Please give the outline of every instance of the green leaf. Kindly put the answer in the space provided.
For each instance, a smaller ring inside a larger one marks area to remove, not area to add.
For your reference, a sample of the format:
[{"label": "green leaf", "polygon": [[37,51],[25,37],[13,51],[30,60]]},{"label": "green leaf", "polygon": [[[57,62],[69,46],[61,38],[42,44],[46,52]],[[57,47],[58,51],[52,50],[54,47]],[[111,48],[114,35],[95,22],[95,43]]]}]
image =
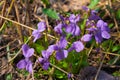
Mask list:
[{"label": "green leaf", "polygon": [[120,50],[120,45],[117,45],[113,46],[112,52],[114,52]]},{"label": "green leaf", "polygon": [[120,71],[115,71],[113,74],[113,76],[120,76]]},{"label": "green leaf", "polygon": [[68,68],[68,63],[64,61],[62,61],[61,63],[60,61],[60,65],[65,68]]},{"label": "green leaf", "polygon": [[120,9],[118,10],[117,10],[116,14],[116,18],[119,19],[120,19]]},{"label": "green leaf", "polygon": [[113,22],[112,24],[111,22],[109,25],[109,28],[113,28],[114,26]]},{"label": "green leaf", "polygon": [[55,77],[62,80],[62,79],[66,80],[65,77],[66,75],[62,72],[58,70],[55,70],[54,75]]},{"label": "green leaf", "polygon": [[41,51],[45,49],[44,48],[42,45],[36,43],[32,45],[36,46],[35,47],[35,49],[37,53],[41,53]]},{"label": "green leaf", "polygon": [[24,36],[24,40],[23,38],[24,44],[28,39],[28,37],[26,36]]},{"label": "green leaf", "polygon": [[7,74],[6,76],[6,80],[12,80],[12,74]]},{"label": "green leaf", "polygon": [[51,18],[55,19],[59,19],[59,17],[57,13],[58,12],[56,12],[53,10],[48,8],[44,8],[43,10],[44,11],[42,12]]},{"label": "green leaf", "polygon": [[99,0],[91,0],[90,3],[90,5],[88,6],[91,10],[92,9],[98,4]]}]

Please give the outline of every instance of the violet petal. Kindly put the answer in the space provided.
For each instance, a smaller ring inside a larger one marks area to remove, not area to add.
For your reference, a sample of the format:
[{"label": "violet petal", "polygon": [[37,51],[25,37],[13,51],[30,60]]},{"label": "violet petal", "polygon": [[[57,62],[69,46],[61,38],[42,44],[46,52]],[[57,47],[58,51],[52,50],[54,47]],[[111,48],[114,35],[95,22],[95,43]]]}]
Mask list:
[{"label": "violet petal", "polygon": [[31,61],[29,61],[26,66],[26,70],[30,73],[32,73],[32,65]]},{"label": "violet petal", "polygon": [[44,63],[42,67],[43,67],[44,70],[47,70],[49,67],[50,63],[49,62],[45,62],[47,63]]},{"label": "violet petal", "polygon": [[43,57],[48,59],[51,54],[51,53],[45,50],[44,51],[43,49],[42,54]]},{"label": "violet petal", "polygon": [[84,34],[86,35],[82,36],[81,40],[85,42],[87,42],[91,40],[92,39],[92,35],[90,34]]},{"label": "violet petal", "polygon": [[62,25],[63,27],[62,23],[59,23],[54,29],[54,31],[60,34],[62,34]]},{"label": "violet petal", "polygon": [[65,58],[67,58],[68,54],[68,51],[66,50],[60,50],[62,51],[57,51],[56,54],[56,58],[57,60],[61,60]]},{"label": "violet petal", "polygon": [[106,31],[103,31],[102,33],[102,37],[106,39],[109,39],[110,38],[110,34]]},{"label": "violet petal", "polygon": [[103,39],[102,38],[101,32],[98,32],[94,35],[95,37],[96,42],[101,43]]},{"label": "violet petal", "polygon": [[83,50],[84,48],[84,46],[82,42],[81,41],[77,41],[73,43],[72,46],[72,48],[73,46],[77,53],[78,52],[79,52]]},{"label": "violet petal", "polygon": [[27,63],[26,63],[25,59],[20,60],[17,64],[17,68],[22,69],[24,69],[25,68]]},{"label": "violet petal", "polygon": [[34,30],[32,33],[32,34],[34,37],[33,43],[34,42],[41,37],[41,35],[39,31],[38,30]]},{"label": "violet petal", "polygon": [[61,37],[59,43],[58,41],[58,46],[61,48],[65,48],[67,45],[67,41],[65,37]]},{"label": "violet petal", "polygon": [[39,32],[43,32],[46,28],[46,23],[44,22],[39,22],[37,26],[38,26],[38,30]]},{"label": "violet petal", "polygon": [[32,56],[34,53],[34,49],[29,47],[27,44],[24,44],[22,47],[22,49],[24,57],[28,58]]},{"label": "violet petal", "polygon": [[76,25],[75,29],[76,27],[74,34],[74,35],[79,36],[80,34],[80,29],[78,25]]}]

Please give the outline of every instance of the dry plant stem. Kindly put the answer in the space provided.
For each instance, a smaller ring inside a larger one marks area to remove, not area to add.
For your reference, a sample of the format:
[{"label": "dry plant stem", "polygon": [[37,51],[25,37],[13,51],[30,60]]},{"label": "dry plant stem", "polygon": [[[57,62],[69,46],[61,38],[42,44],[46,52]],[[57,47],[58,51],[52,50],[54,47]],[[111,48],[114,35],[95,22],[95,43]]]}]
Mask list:
[{"label": "dry plant stem", "polygon": [[[112,53],[108,52],[101,51],[101,53],[103,53],[115,56],[120,56],[119,54]],[[88,50],[90,49],[86,48],[84,49]],[[97,51],[95,50],[91,50],[95,52]]]},{"label": "dry plant stem", "polygon": [[115,0],[119,2],[120,2],[120,0]]},{"label": "dry plant stem", "polygon": [[2,47],[0,47],[0,50],[5,48],[5,46],[6,48],[8,44],[9,45],[15,42],[17,39],[14,39],[14,40],[10,42],[6,45]]},{"label": "dry plant stem", "polygon": [[[6,4],[6,0],[2,1],[3,4],[4,2],[2,10],[1,15],[4,16]],[[0,28],[2,25],[3,20],[4,21],[1,17],[0,22]]]},{"label": "dry plant stem", "polygon": [[35,18],[36,18],[40,21],[45,21],[39,17],[41,16],[37,16],[36,14],[33,14]]},{"label": "dry plant stem", "polygon": [[[111,17],[112,15],[115,25],[115,26],[117,30],[118,33],[119,31],[118,25],[116,20],[115,15],[114,13],[111,13],[108,11],[110,14]],[[111,9],[114,9],[112,8],[112,4],[111,0],[108,0],[108,3]]]},{"label": "dry plant stem", "polygon": [[[20,26],[21,25],[16,25],[17,27],[17,31],[20,37],[21,42],[23,42],[22,29]],[[15,2],[14,4],[15,10],[18,23],[19,21],[20,23],[20,18],[19,14],[18,7]]]},{"label": "dry plant stem", "polygon": [[91,46],[89,51],[87,55],[89,56],[92,51],[93,47],[93,43],[92,46]]},{"label": "dry plant stem", "polygon": [[51,63],[50,64],[50,65],[64,73],[68,75],[68,72],[67,72],[62,69]]},{"label": "dry plant stem", "polygon": [[[64,73],[68,75],[69,73],[60,68],[55,65],[51,63],[50,64],[50,65]],[[70,77],[73,77],[73,73],[72,76]]]},{"label": "dry plant stem", "polygon": [[[15,0],[12,0],[12,1],[8,10],[8,14],[7,12],[6,16],[7,18],[12,8],[13,4]],[[6,21],[4,21],[4,22],[1,28],[0,29],[0,33],[2,30],[5,26]]]},{"label": "dry plant stem", "polygon": [[118,61],[120,57],[118,55],[113,62],[112,65],[113,65]]},{"label": "dry plant stem", "polygon": [[37,30],[35,29],[30,27],[20,23],[16,21],[14,21],[8,18],[4,17],[0,15],[0,17],[4,19],[14,23],[24,27],[32,30]]},{"label": "dry plant stem", "polygon": [[55,68],[53,66],[49,72],[49,76],[48,80],[53,80],[52,76],[54,72]]},{"label": "dry plant stem", "polygon": [[0,54],[0,57],[4,56],[3,55],[8,53],[9,52],[13,52],[13,50],[21,46],[19,45],[15,47],[10,49],[10,51],[5,52],[2,54]]},{"label": "dry plant stem", "polygon": [[[50,28],[48,20],[47,15],[45,15],[45,20],[47,27],[48,31],[50,31]],[[44,7],[45,9],[46,7],[46,6],[43,2],[42,4]]]},{"label": "dry plant stem", "polygon": [[1,1],[0,4],[1,7],[2,3],[3,5],[5,1]]},{"label": "dry plant stem", "polygon": [[[30,17],[29,12],[30,14],[30,8],[29,1],[27,0],[25,0],[25,7],[26,5],[25,14],[25,25],[31,26],[30,25]],[[30,36],[32,33],[32,31],[30,29],[26,31],[30,32],[29,33]]]},{"label": "dry plant stem", "polygon": [[34,15],[36,13],[37,9],[38,6],[36,5],[34,9]]},{"label": "dry plant stem", "polygon": [[26,8],[25,3],[24,5],[23,0],[20,0],[20,5],[21,3],[22,7]]},{"label": "dry plant stem", "polygon": [[101,62],[96,74],[95,79],[96,80],[97,80],[97,78],[101,69],[102,66],[105,58],[107,54],[105,54]]},{"label": "dry plant stem", "polygon": [[[0,15],[0,17],[4,19],[12,22],[16,24],[20,25],[24,27],[32,30],[37,30],[33,28],[20,23],[16,21],[14,21],[8,18],[6,18]],[[53,36],[49,34],[46,35],[52,38],[56,39],[58,39]],[[42,33],[45,35],[47,33]]]},{"label": "dry plant stem", "polygon": [[117,33],[111,33],[111,36],[114,36],[120,38],[120,32],[115,32]]}]

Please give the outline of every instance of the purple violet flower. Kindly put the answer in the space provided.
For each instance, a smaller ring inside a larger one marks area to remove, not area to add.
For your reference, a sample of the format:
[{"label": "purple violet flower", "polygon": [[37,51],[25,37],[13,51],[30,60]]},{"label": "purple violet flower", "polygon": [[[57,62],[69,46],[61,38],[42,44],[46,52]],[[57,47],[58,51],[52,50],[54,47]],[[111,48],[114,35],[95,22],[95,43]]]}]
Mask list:
[{"label": "purple violet flower", "polygon": [[93,10],[92,9],[91,14],[89,18],[89,20],[97,20],[101,19],[97,14],[96,16],[97,11]]},{"label": "purple violet flower", "polygon": [[89,11],[89,8],[86,6],[82,6],[82,9],[86,11]]},{"label": "purple violet flower", "polygon": [[17,64],[17,67],[20,69],[25,69],[30,73],[32,73],[32,63],[29,59],[29,57],[31,57],[33,55],[34,51],[34,49],[29,47],[27,44],[24,44],[22,47],[23,54],[25,58],[25,59],[20,60]]},{"label": "purple violet flower", "polygon": [[80,15],[76,16],[73,14],[71,14],[69,18],[69,21],[72,23],[77,23],[80,19]]},{"label": "purple violet flower", "polygon": [[80,41],[75,41],[77,42],[73,42],[72,46],[68,49],[69,52],[73,50],[76,50],[74,51],[79,52],[83,50],[84,48],[84,46],[82,42]]},{"label": "purple violet flower", "polygon": [[42,65],[43,69],[47,70],[48,69],[50,64],[48,58],[49,60],[49,57],[51,54],[52,53],[47,50],[43,50],[45,51],[42,51],[42,54],[43,58],[39,57],[38,60]]},{"label": "purple violet flower", "polygon": [[29,47],[27,44],[24,44],[22,47],[23,54],[25,58],[27,58],[31,57],[34,53],[34,49]]},{"label": "purple violet flower", "polygon": [[109,31],[110,31],[109,27],[108,27],[107,23],[102,20],[98,20],[96,27],[95,29],[94,27],[86,29],[90,31],[90,33],[89,34],[85,34],[81,39],[83,41],[87,42],[91,40],[92,39],[92,35],[93,37],[94,35],[96,42],[101,43],[104,37],[104,39],[109,39],[110,37]]},{"label": "purple violet flower", "polygon": [[61,20],[61,23],[60,21],[58,25],[54,27],[54,31],[60,34],[61,36],[63,33],[63,28],[64,28],[68,25],[64,22],[66,22],[67,18],[62,17],[64,16],[59,15],[59,16]]},{"label": "purple violet flower", "polygon": [[68,51],[64,49],[67,45],[67,39],[66,41],[65,37],[62,36],[60,39],[60,40],[54,47],[55,52],[56,50],[56,59],[59,60],[63,60],[61,59],[67,58],[68,55]]},{"label": "purple violet flower", "polygon": [[42,57],[39,57],[38,60],[42,65],[43,69],[47,70],[48,69],[50,64],[49,60],[50,54],[51,56],[54,50],[55,45],[50,45],[47,50],[43,50],[42,53]]},{"label": "purple violet flower", "polygon": [[39,22],[37,26],[38,26],[38,29],[33,31],[32,34],[34,37],[33,43],[34,42],[41,37],[41,32],[43,32],[46,28],[46,23],[44,22]]},{"label": "purple violet flower", "polygon": [[21,60],[17,63],[17,67],[20,69],[25,69],[30,73],[32,73],[32,62],[27,58]]},{"label": "purple violet flower", "polygon": [[56,51],[56,58],[57,60],[61,60],[65,58],[67,58],[68,54],[68,51],[63,48],[66,48],[67,44],[67,39],[66,41],[65,36],[63,36],[59,39],[61,40],[56,44],[49,46],[47,50],[50,52]]},{"label": "purple violet flower", "polygon": [[81,19],[80,18],[79,14],[78,16],[76,16],[73,14],[71,14],[69,18],[70,24],[68,24],[67,28],[66,26],[66,31],[67,33],[71,33],[72,35],[76,36],[80,35],[80,29],[78,25],[77,26],[77,22]]},{"label": "purple violet flower", "polygon": [[56,27],[55,25],[54,31],[60,34],[62,34],[63,33],[62,28],[63,28],[63,24],[61,23],[59,23]]},{"label": "purple violet flower", "polygon": [[68,76],[68,80],[69,79],[71,78],[71,74],[69,72],[67,76]]}]

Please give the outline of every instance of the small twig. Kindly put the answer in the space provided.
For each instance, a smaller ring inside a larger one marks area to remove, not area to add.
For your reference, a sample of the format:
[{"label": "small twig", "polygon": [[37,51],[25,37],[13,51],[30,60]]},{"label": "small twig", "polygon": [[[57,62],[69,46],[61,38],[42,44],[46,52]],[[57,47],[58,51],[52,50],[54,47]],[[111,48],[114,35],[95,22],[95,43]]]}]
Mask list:
[{"label": "small twig", "polygon": [[99,73],[103,64],[105,57],[107,54],[105,54],[101,62],[96,74],[95,79],[96,80],[97,80]]},{"label": "small twig", "polygon": [[[30,16],[30,7],[31,7],[29,3],[29,0],[25,0],[25,7],[26,5],[25,14],[25,25],[30,26],[31,25]],[[29,35],[31,35],[32,32],[29,28],[28,33],[29,31]]]},{"label": "small twig", "polygon": [[13,52],[11,51],[19,47],[21,45],[19,45],[15,47],[10,49],[10,51],[5,52],[1,54],[0,53],[0,57],[9,52]]},{"label": "small twig", "polygon": [[92,46],[91,46],[89,51],[87,55],[89,56],[92,51],[93,47],[93,43]]},{"label": "small twig", "polygon": [[[12,22],[16,24],[20,25],[24,27],[32,30],[37,30],[33,28],[20,23],[16,21],[14,21],[8,18],[4,17],[0,15],[0,17],[4,19]],[[59,39],[49,34],[46,35],[48,36],[52,38],[57,39]],[[46,34],[47,33],[43,33],[45,36]]]},{"label": "small twig", "polygon": [[[6,7],[6,0],[2,1],[1,3],[3,4],[2,12],[1,13],[2,16],[4,16],[5,8]],[[3,19],[0,19],[0,26],[2,26]],[[4,3],[4,4],[3,3]]]},{"label": "small twig", "polygon": [[[115,56],[120,56],[119,54],[112,53],[108,52],[101,51],[101,53],[103,53]],[[86,48],[84,49],[88,50],[90,49]],[[97,51],[95,50],[91,50],[95,52]]]},{"label": "small twig", "polygon": [[[115,14],[114,13],[110,13],[110,11],[106,9],[107,13],[108,11],[110,15],[108,16],[112,16],[115,24],[115,26],[117,30],[118,33],[119,31],[119,29],[116,18],[115,19]],[[111,0],[108,0],[108,3],[111,9],[113,9]]]},{"label": "small twig", "polygon": [[0,17],[4,19],[12,22],[19,25],[32,30],[37,30],[35,29],[30,27],[20,23],[16,21],[14,21],[8,18],[4,17],[0,15]]},{"label": "small twig", "polygon": [[[50,64],[50,65],[64,73],[68,75],[69,73],[60,68],[55,65],[51,63]],[[74,77],[73,73],[72,75],[71,73],[71,77]]]},{"label": "small twig", "polygon": [[15,42],[17,39],[14,39],[14,40],[10,42],[6,45],[2,47],[0,47],[0,50],[5,48],[5,46],[6,48],[8,44],[9,45]]},{"label": "small twig", "polygon": [[55,65],[51,63],[49,64],[62,72],[66,74],[70,74],[69,73],[60,68]]},{"label": "small twig", "polygon": [[[17,24],[17,31],[20,37],[21,42],[23,42],[22,29],[19,24],[18,26]],[[18,9],[18,5],[17,7],[16,3],[14,3],[15,10],[18,23],[19,22],[20,22],[19,12]]]},{"label": "small twig", "polygon": [[[12,8],[13,4],[15,0],[12,0],[12,1],[8,10],[8,14],[7,12],[6,16],[7,18]],[[5,26],[4,26],[6,22],[5,20],[1,28],[0,29],[0,33],[2,30]]]},{"label": "small twig", "polygon": [[35,18],[36,18],[40,21],[45,21],[39,17],[41,16],[37,16],[36,14],[33,14]]}]

